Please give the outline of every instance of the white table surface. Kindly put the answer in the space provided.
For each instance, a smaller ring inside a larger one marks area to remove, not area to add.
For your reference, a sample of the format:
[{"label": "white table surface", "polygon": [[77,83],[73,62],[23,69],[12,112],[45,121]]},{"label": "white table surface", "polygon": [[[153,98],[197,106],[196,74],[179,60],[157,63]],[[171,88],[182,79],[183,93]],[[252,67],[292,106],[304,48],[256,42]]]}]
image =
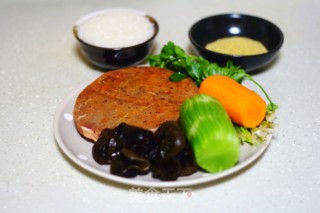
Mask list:
[{"label": "white table surface", "polygon": [[[286,0],[276,1],[244,0],[240,1],[196,0],[163,0],[159,1],[143,0],[110,0],[106,1],[92,0],[83,1],[69,0],[0,0],[0,78],[0,212],[124,212],[158,212],[319,212],[320,184],[320,95],[319,91],[320,69],[320,21],[319,16],[320,0]],[[177,189],[151,197],[149,193],[141,193],[140,199],[132,200],[133,187],[116,184],[93,175],[71,162],[58,147],[53,134],[53,118],[58,105],[71,90],[84,82],[99,76],[101,72],[84,63],[77,50],[77,44],[71,30],[73,23],[81,16],[90,12],[111,7],[126,7],[142,10],[154,16],[159,21],[160,31],[156,39],[156,54],[167,41],[172,41],[190,51],[190,45],[187,34],[189,27],[200,18],[211,15],[229,12],[241,12],[266,18],[279,26],[285,35],[285,41],[280,54],[275,63],[265,71],[254,76],[266,89],[279,106],[276,133],[267,151],[260,159],[247,169],[233,176],[197,187],[192,187],[192,194],[187,195]]]}]

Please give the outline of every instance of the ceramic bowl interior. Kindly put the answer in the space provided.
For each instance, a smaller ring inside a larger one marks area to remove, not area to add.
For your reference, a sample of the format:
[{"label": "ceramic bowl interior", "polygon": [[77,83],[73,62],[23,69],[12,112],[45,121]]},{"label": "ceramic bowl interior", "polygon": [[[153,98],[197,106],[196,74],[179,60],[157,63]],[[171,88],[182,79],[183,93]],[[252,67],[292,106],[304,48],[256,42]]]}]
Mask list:
[{"label": "ceramic bowl interior", "polygon": [[[268,64],[275,59],[283,43],[284,39],[282,31],[274,24],[264,19],[254,16],[234,13],[232,14],[226,14],[211,16],[200,20],[193,25],[192,26],[189,31],[189,38],[193,46],[198,53],[200,55],[212,62],[218,63],[219,65],[224,66],[228,61],[232,61],[234,65],[240,66],[248,72],[255,71],[266,66]],[[244,36],[259,41],[267,48],[268,52],[263,54],[246,56],[232,55],[224,54],[208,50],[205,48],[206,44],[220,38],[231,36]]]},{"label": "ceramic bowl interior", "polygon": [[[90,63],[99,68],[105,70],[118,69],[118,68],[136,65],[142,62],[148,55],[152,49],[155,38],[159,30],[159,26],[156,20],[151,16],[139,11],[128,9],[120,9],[110,9],[99,11],[92,13],[80,18],[76,23],[73,28],[73,33],[76,39],[78,40],[81,52],[87,58]],[[126,47],[109,48],[96,46],[88,43],[79,37],[78,33],[79,29],[79,25],[84,21],[96,15],[109,11],[110,10],[127,10],[132,11],[144,16],[152,23],[154,31],[152,36],[142,43],[137,44],[132,46]]]}]

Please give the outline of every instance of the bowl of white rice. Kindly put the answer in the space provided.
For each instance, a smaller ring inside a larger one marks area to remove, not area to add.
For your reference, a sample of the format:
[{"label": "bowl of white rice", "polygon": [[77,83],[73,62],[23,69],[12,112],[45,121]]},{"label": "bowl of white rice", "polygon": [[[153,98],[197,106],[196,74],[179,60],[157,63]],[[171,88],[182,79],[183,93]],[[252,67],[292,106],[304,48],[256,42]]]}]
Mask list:
[{"label": "bowl of white rice", "polygon": [[79,46],[82,53],[89,62],[100,69],[107,70],[116,69],[129,66],[136,65],[143,62],[152,49],[154,40],[159,30],[158,22],[152,17],[141,11],[124,8],[112,8],[93,12],[82,17],[76,22],[73,28],[74,35],[79,42]]}]

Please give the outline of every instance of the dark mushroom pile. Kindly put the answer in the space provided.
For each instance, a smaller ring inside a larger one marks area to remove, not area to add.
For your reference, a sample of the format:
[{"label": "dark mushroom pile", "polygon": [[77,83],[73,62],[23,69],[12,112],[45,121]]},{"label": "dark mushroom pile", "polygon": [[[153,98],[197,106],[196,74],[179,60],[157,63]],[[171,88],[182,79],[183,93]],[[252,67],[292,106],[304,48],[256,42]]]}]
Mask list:
[{"label": "dark mushroom pile", "polygon": [[173,121],[167,121],[160,126],[156,132],[123,123],[113,129],[104,129],[101,133],[98,140],[94,145],[92,150],[94,160],[101,165],[110,165],[110,172],[112,174],[124,177],[134,177],[138,175],[144,175],[150,172],[152,173],[152,177],[165,181],[170,181],[175,180],[181,176],[187,176],[195,173],[198,169],[192,150],[188,143],[186,138],[178,123]]}]

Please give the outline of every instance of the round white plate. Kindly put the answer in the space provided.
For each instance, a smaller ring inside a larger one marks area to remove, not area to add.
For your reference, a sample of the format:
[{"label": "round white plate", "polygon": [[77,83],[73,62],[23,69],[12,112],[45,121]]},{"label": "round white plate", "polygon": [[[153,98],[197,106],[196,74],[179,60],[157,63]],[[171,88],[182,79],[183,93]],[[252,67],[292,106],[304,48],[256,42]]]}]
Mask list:
[{"label": "round white plate", "polygon": [[154,187],[178,187],[195,185],[204,183],[222,178],[239,171],[252,163],[265,151],[269,144],[271,139],[271,134],[267,141],[257,146],[251,146],[245,143],[241,146],[239,163],[232,168],[216,174],[211,174],[198,171],[192,175],[185,177],[181,177],[175,181],[162,181],[152,178],[150,174],[136,177],[134,178],[126,178],[110,174],[109,170],[109,166],[104,165],[100,165],[93,160],[92,153],[91,154],[93,143],[86,140],[80,136],[75,127],[73,119],[73,110],[76,99],[78,95],[89,83],[87,83],[77,88],[70,93],[58,107],[54,119],[54,134],[57,142],[62,151],[73,161],[81,167],[93,173],[109,180],[133,186]]}]

